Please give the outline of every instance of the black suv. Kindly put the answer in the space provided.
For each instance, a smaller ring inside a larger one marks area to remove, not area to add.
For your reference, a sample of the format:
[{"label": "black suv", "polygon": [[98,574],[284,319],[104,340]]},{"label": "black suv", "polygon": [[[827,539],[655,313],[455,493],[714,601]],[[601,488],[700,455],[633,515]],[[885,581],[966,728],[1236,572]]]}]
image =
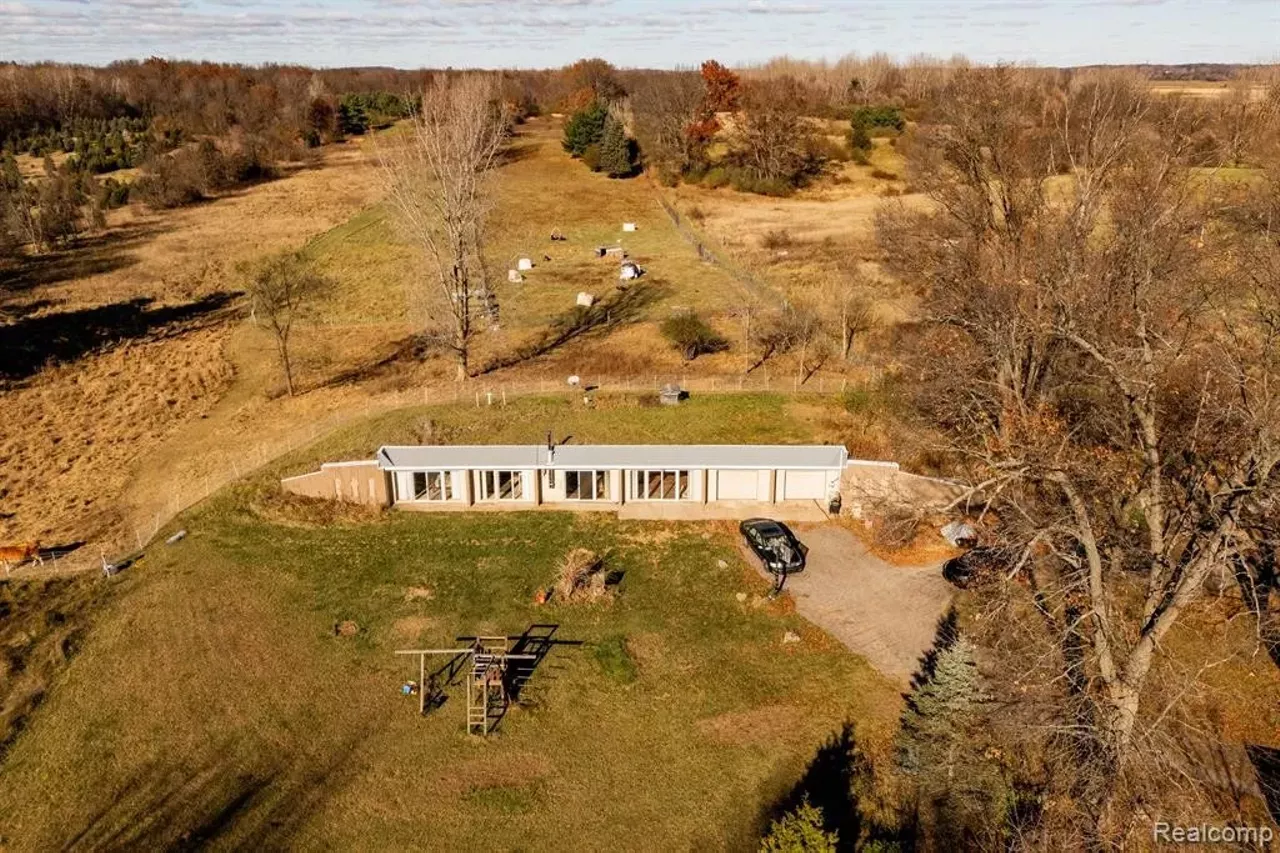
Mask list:
[{"label": "black suv", "polygon": [[805,556],[808,550],[785,524],[770,519],[754,518],[741,522],[739,529],[753,552],[759,557],[767,571],[774,574],[792,574],[803,571],[805,567]]},{"label": "black suv", "polygon": [[1007,573],[1014,566],[1017,555],[1007,548],[978,546],[971,549],[961,555],[946,562],[943,568],[943,577],[959,588],[967,588],[972,585],[994,579],[1000,573]]}]

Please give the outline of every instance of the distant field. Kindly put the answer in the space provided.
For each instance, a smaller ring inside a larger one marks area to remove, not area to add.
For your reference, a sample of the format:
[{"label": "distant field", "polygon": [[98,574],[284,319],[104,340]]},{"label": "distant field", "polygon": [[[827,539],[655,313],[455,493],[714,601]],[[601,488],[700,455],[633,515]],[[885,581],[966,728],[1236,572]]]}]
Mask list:
[{"label": "distant field", "polygon": [[[118,579],[115,593],[0,768],[4,843],[16,849],[183,846],[366,849],[661,849],[751,847],[771,806],[791,789],[820,745],[848,719],[867,749],[883,751],[901,703],[896,689],[835,643],[781,607],[752,605],[764,584],[738,555],[731,525],[621,523],[608,516],[556,513],[338,515],[279,499],[275,476],[327,459],[366,454],[374,442],[406,440],[427,426],[452,440],[533,440],[550,425],[583,441],[799,441],[819,437],[831,409],[794,406],[780,397],[735,397],[701,399],[678,409],[629,407],[587,411],[556,401],[527,400],[502,412],[453,406],[405,411],[355,426],[229,490],[174,522],[190,532],[177,546],[160,546]],[[457,633],[521,631],[532,623],[557,623],[556,638],[583,643],[555,648],[533,676],[526,699],[487,741],[465,735],[460,693],[424,720],[397,687],[417,672],[394,648],[450,644]],[[534,590],[552,579],[557,559],[576,545],[606,553],[610,568],[623,574],[616,600],[607,605],[535,607]],[[359,623],[358,637],[336,638],[332,626],[342,619]],[[782,646],[785,630],[800,632],[802,643]]]},{"label": "distant field", "polygon": [[[1179,95],[1195,98],[1218,98],[1225,97],[1233,90],[1233,84],[1228,81],[1153,81],[1149,84],[1152,92],[1169,95]],[[1249,94],[1254,99],[1260,99],[1266,96],[1267,87],[1259,85],[1250,87]]]}]

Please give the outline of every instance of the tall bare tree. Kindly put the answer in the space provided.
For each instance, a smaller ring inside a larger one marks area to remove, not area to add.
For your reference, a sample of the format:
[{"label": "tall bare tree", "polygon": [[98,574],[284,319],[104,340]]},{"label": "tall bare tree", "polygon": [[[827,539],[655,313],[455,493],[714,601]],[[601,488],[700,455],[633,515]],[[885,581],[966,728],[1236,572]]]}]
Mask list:
[{"label": "tall bare tree", "polygon": [[423,93],[420,109],[412,116],[405,134],[378,143],[379,174],[405,234],[426,257],[435,276],[424,282],[432,321],[447,325],[449,344],[455,359],[457,380],[464,381],[468,375],[470,349],[476,330],[476,303],[484,304],[492,314],[494,307],[483,264],[485,226],[493,204],[492,179],[496,160],[508,133],[507,107],[500,96],[499,81],[491,75],[474,73],[451,77],[436,76]]},{"label": "tall bare tree", "polygon": [[1059,82],[1007,68],[959,72],[940,105],[939,125],[911,145],[911,168],[934,205],[926,212],[898,210],[881,218],[880,232],[890,268],[918,286],[933,338],[910,355],[930,392],[925,404],[951,436],[956,457],[999,512],[999,536],[1020,555],[1012,567],[1029,575],[1042,625],[1057,633],[1057,664],[1044,677],[1066,689],[1058,725],[1079,747],[1064,754],[1078,764],[1071,795],[1088,818],[1086,843],[1097,845],[1131,819],[1127,798],[1160,767],[1177,763],[1154,747],[1167,708],[1152,707],[1153,676],[1172,628],[1203,604],[1205,584],[1254,546],[1259,506],[1274,505],[1280,486],[1280,342],[1275,323],[1280,285],[1254,274],[1251,286],[1213,192],[1188,168],[1191,112],[1175,101],[1153,104],[1138,83],[1112,75],[1083,75]]}]

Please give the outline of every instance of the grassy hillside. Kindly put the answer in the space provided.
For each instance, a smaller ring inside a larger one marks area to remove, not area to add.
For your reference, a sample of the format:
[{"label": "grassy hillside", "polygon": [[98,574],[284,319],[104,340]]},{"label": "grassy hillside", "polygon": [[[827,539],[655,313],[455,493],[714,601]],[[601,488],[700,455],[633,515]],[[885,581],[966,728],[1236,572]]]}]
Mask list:
[{"label": "grassy hillside", "polygon": [[[274,477],[328,459],[366,454],[373,443],[408,439],[424,428],[447,440],[530,441],[551,426],[582,441],[798,441],[815,439],[824,417],[772,396],[697,399],[676,410],[632,406],[584,410],[562,401],[525,400],[504,410],[451,406],[396,413],[345,431],[210,500],[177,520],[190,534],[173,547],[160,545],[116,581],[117,589],[0,769],[4,843],[17,849],[211,843],[216,847],[275,845],[373,849],[418,845],[438,849],[668,849],[749,845],[772,804],[790,790],[819,746],[848,718],[871,745],[883,744],[898,708],[897,691],[859,660],[782,607],[763,604],[764,583],[740,559],[731,525],[622,523],[596,514],[530,513],[443,515],[330,511],[279,496]],[[487,741],[464,734],[461,692],[425,719],[397,687],[417,670],[395,648],[450,644],[457,633],[521,631],[533,623],[557,623],[557,638],[582,643],[556,647],[533,675],[526,699]],[[597,550],[622,577],[612,604],[534,606],[534,591],[551,580],[559,557],[579,545]],[[356,637],[335,637],[332,626],[345,619],[361,626]],[[781,645],[785,630],[801,633],[802,643]]]}]

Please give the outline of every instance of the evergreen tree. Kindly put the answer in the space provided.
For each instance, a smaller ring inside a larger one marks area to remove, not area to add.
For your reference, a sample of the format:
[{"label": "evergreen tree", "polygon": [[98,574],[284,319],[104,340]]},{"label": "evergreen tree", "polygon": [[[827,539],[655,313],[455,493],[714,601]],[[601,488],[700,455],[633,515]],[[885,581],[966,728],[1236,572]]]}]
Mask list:
[{"label": "evergreen tree", "polygon": [[630,177],[636,170],[636,162],[634,142],[627,137],[623,123],[612,114],[608,114],[604,122],[600,144],[599,170],[605,172],[612,178]]},{"label": "evergreen tree", "polygon": [[952,752],[954,743],[963,739],[983,698],[972,643],[961,634],[937,654],[932,673],[912,692],[903,716],[900,749],[901,764],[908,772],[917,773],[926,768],[944,766],[949,776],[953,769],[948,758]]},{"label": "evergreen tree", "polygon": [[865,124],[855,120],[852,124],[850,142],[853,149],[867,153],[872,149],[873,144],[868,132]]},{"label": "evergreen tree", "polygon": [[772,823],[766,836],[761,840],[760,853],[835,853],[838,838],[836,833],[824,831],[823,812],[810,804],[806,798],[793,810]]},{"label": "evergreen tree", "polygon": [[900,768],[913,778],[916,785],[918,821],[924,831],[945,849],[989,846],[994,836],[998,838],[1005,824],[1011,792],[998,763],[986,749],[982,731],[984,706],[988,700],[976,662],[974,644],[960,633],[936,653],[932,668],[910,695],[902,719],[898,752]]},{"label": "evergreen tree", "polygon": [[564,150],[576,158],[581,158],[589,146],[601,144],[603,137],[606,121],[609,117],[608,106],[599,101],[594,101],[585,108],[575,113],[565,125],[563,144]]}]

